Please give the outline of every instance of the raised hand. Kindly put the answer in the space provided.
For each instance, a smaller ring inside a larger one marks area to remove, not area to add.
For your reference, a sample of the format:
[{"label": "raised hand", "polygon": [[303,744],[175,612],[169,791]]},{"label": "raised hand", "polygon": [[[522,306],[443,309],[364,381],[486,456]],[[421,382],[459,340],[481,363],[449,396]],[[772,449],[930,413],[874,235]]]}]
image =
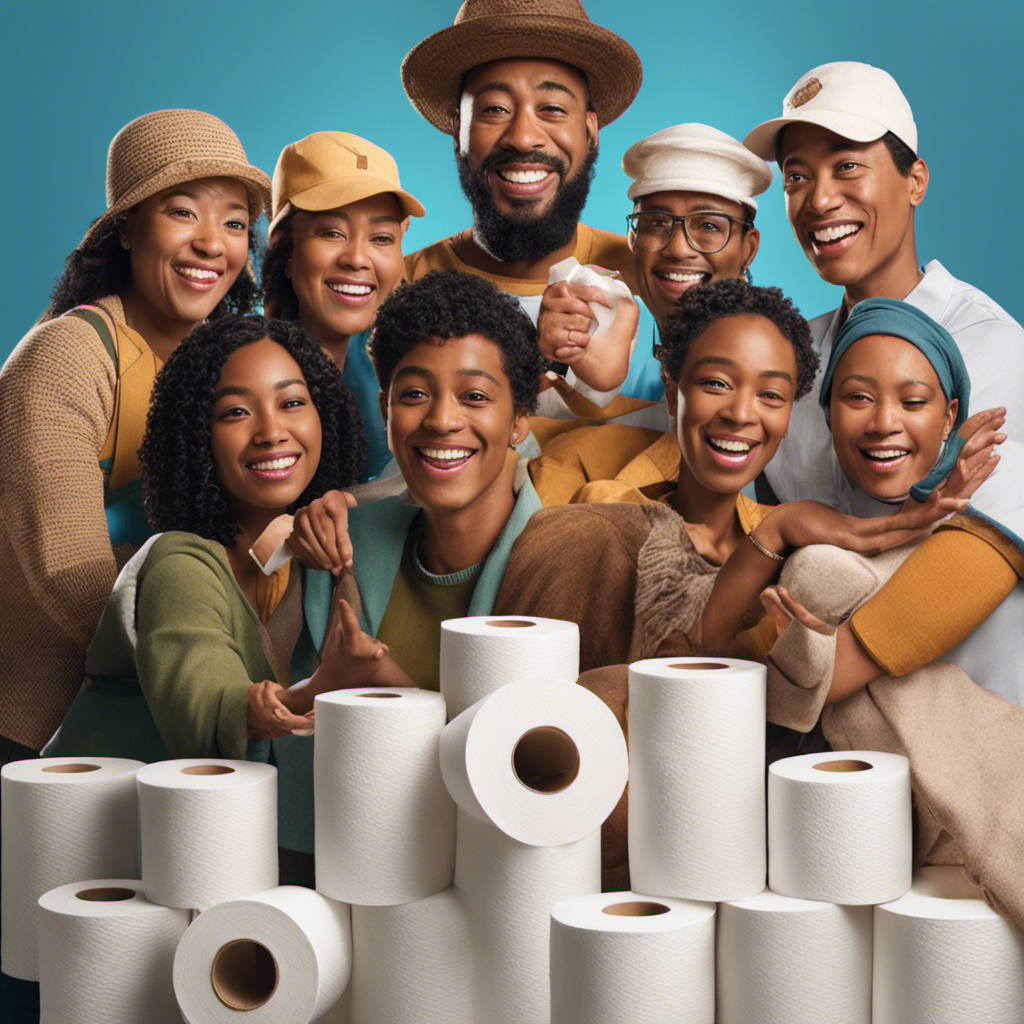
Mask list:
[{"label": "raised hand", "polygon": [[353,550],[347,527],[348,509],[356,505],[356,499],[346,491],[331,490],[295,513],[292,532],[286,542],[298,560],[311,568],[331,571],[336,576],[353,563]]}]

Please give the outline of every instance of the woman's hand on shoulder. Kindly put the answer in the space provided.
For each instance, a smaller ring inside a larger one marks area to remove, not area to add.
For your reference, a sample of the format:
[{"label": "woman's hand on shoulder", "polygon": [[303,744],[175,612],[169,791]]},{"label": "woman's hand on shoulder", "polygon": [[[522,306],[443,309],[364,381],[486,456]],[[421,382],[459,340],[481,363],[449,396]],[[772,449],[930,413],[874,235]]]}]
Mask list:
[{"label": "woman's hand on shoulder", "polygon": [[348,532],[348,510],[357,504],[356,500],[349,492],[332,490],[295,512],[292,532],[286,542],[298,560],[311,568],[331,571],[336,576],[353,564],[353,551]]}]

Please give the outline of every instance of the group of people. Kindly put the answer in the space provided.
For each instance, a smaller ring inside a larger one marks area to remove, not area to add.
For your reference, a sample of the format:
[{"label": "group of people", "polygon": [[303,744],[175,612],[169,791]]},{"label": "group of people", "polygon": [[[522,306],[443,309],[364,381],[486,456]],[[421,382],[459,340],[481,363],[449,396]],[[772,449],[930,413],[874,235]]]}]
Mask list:
[{"label": "group of people", "polygon": [[[288,878],[308,879],[312,846],[311,722],[316,694],[357,685],[438,686],[441,620],[502,612],[572,619],[580,624],[582,678],[626,720],[624,664],[643,656],[730,652],[769,663],[769,718],[781,751],[869,738],[929,763],[976,755],[995,730],[1008,751],[1024,736],[1024,552],[1023,329],[993,301],[934,262],[918,266],[913,224],[929,183],[910,106],[890,74],[857,62],[825,64],[800,77],[775,117],[739,141],[703,123],[669,126],[627,150],[626,236],[580,223],[602,127],[626,111],[640,86],[641,62],[627,42],[589,20],[578,0],[548,0],[525,11],[505,0],[467,0],[453,24],[413,47],[401,72],[415,109],[453,141],[460,183],[473,209],[473,226],[403,258],[403,233],[424,211],[384,148],[344,131],[321,131],[284,147],[271,179],[249,163],[235,133],[211,114],[175,109],[138,117],[110,144],[106,209],[68,259],[45,312],[0,373],[0,418],[6,441],[0,488],[0,555],[6,611],[0,636],[2,761],[44,753],[159,758],[203,755],[270,760],[280,768],[282,865]],[[963,861],[1003,911],[1024,928],[1024,881],[1004,865],[1024,863],[1024,811],[1015,760],[994,758],[983,784],[952,794],[918,772],[917,801],[946,832],[925,850]],[[758,248],[757,199],[771,183],[776,162],[794,235],[819,276],[844,290],[840,307],[808,323],[780,291],[748,282]],[[637,303],[549,273],[566,259],[618,275],[654,316],[656,338],[639,338]],[[629,885],[624,850],[613,820],[604,852],[610,884]],[[276,567],[259,554],[271,535],[295,557]],[[265,253],[258,253],[253,225],[263,212],[271,219]]]}]

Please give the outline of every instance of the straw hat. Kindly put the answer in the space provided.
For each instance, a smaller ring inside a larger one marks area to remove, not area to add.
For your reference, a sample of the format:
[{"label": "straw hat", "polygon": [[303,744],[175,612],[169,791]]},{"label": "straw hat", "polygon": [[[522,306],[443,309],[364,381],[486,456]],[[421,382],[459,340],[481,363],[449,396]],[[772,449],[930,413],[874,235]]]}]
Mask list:
[{"label": "straw hat", "polygon": [[237,179],[247,189],[251,219],[255,220],[261,212],[270,208],[270,180],[261,170],[249,164],[241,144],[234,132],[219,118],[197,110],[171,109],[146,114],[125,125],[114,138],[108,150],[106,185],[107,211],[89,228],[80,245],[96,242],[115,218],[143,200],[171,186],[200,178],[224,176]]},{"label": "straw hat", "polygon": [[424,208],[412,195],[401,188],[397,166],[392,156],[381,148],[354,134],[334,131],[314,133],[285,147],[280,154],[274,171],[272,191],[272,218],[267,237],[271,239],[280,222],[295,208],[307,211],[331,210],[381,193],[394,193],[403,210],[403,217],[424,216]]},{"label": "straw hat", "polygon": [[401,71],[404,88],[412,104],[433,125],[448,134],[451,130],[451,115],[458,103],[464,73],[479,65],[500,59],[531,58],[562,61],[586,74],[591,98],[600,126],[610,123],[626,110],[638,92],[642,78],[641,60],[631,46],[616,34],[590,21],[580,0],[464,0],[453,25],[429,36],[406,54]]}]

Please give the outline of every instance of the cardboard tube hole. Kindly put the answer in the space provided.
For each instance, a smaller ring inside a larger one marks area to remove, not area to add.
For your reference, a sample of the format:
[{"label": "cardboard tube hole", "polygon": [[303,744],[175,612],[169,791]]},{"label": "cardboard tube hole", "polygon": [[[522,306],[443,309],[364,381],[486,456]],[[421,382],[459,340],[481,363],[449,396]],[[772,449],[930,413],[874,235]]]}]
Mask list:
[{"label": "cardboard tube hole", "polygon": [[814,765],[814,769],[821,771],[836,772],[856,772],[872,769],[873,765],[862,760],[850,759],[841,759],[839,760],[821,762]]},{"label": "cardboard tube hole", "polygon": [[44,767],[41,771],[53,773],[79,773],[90,772],[98,770],[102,766],[90,764],[79,764],[63,764]]},{"label": "cardboard tube hole", "polygon": [[362,698],[389,699],[400,698],[403,694],[395,693],[366,693],[357,695]]},{"label": "cardboard tube hole", "polygon": [[116,902],[132,899],[136,894],[135,890],[116,887],[100,887],[82,890],[75,894],[78,899],[95,902]]},{"label": "cardboard tube hole", "polygon": [[673,669],[698,671],[727,669],[729,666],[723,663],[715,662],[693,662],[689,663],[678,663],[667,666]]},{"label": "cardboard tube hole", "polygon": [[233,773],[236,769],[223,765],[214,765],[197,765],[181,769],[182,774],[205,776],[212,776]]},{"label": "cardboard tube hole", "polygon": [[508,620],[491,620],[485,624],[492,627],[509,628],[524,628],[536,626],[536,622],[530,620],[518,619],[510,619]]},{"label": "cardboard tube hole", "polygon": [[530,729],[520,737],[512,752],[513,772],[522,785],[538,793],[551,794],[562,792],[574,782],[579,772],[580,764],[579,751],[574,741],[561,729],[549,725]]},{"label": "cardboard tube hole", "polygon": [[656,916],[670,912],[670,908],[664,904],[644,901],[635,901],[613,904],[603,908],[603,913],[614,916],[639,917]]},{"label": "cardboard tube hole", "polygon": [[224,1005],[233,1010],[250,1011],[260,1008],[268,1002],[275,992],[278,981],[278,967],[272,954],[262,943],[249,939],[240,939],[224,944],[214,957],[211,968],[211,981],[215,994]]}]

